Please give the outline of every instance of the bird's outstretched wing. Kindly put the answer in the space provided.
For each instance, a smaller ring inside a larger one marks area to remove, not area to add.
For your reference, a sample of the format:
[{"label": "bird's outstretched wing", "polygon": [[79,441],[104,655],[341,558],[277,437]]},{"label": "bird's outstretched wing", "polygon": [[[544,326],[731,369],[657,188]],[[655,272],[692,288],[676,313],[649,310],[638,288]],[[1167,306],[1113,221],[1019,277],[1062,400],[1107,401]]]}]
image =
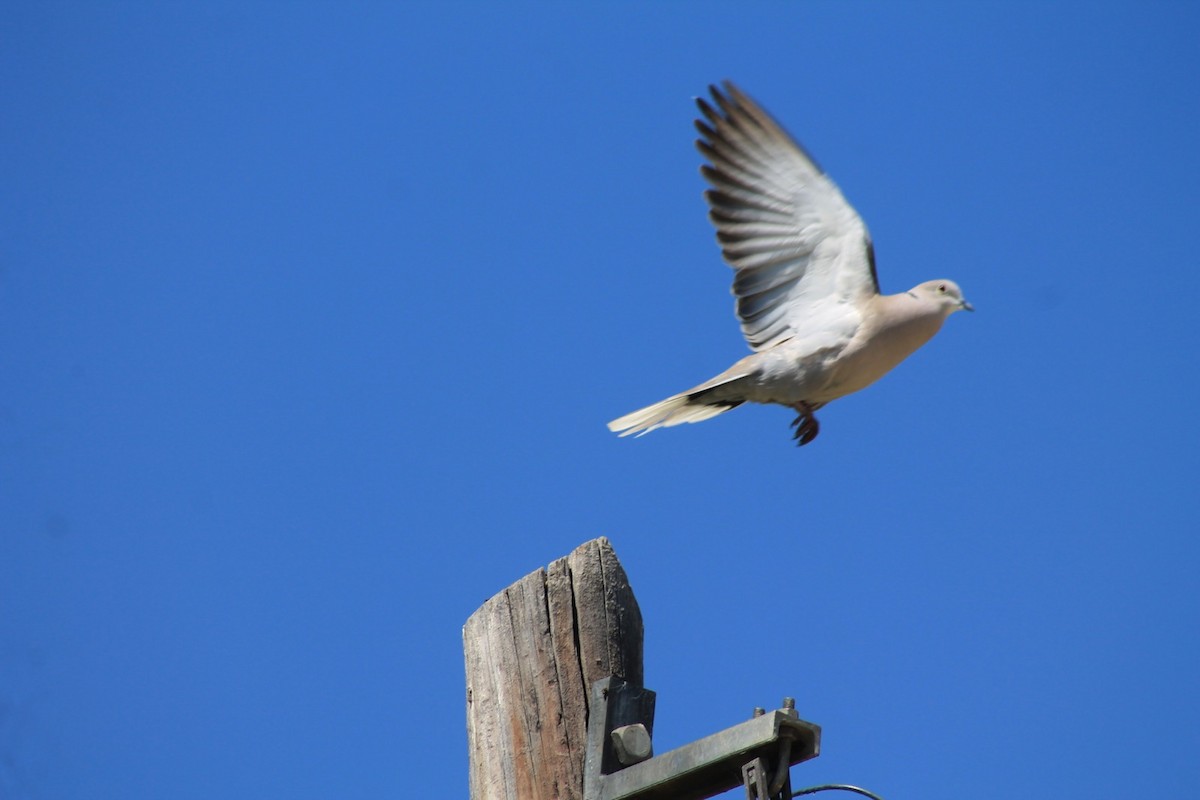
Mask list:
[{"label": "bird's outstretched wing", "polygon": [[701,170],[713,188],[704,193],[725,259],[736,271],[733,290],[744,336],[756,352],[791,338],[810,339],[815,347],[852,333],[859,321],[859,309],[879,292],[871,241],[863,221],[813,159],[766,112],[729,81],[722,88],[710,86],[714,105],[701,98],[696,101],[704,117],[695,123],[700,135],[696,145],[709,162]]}]

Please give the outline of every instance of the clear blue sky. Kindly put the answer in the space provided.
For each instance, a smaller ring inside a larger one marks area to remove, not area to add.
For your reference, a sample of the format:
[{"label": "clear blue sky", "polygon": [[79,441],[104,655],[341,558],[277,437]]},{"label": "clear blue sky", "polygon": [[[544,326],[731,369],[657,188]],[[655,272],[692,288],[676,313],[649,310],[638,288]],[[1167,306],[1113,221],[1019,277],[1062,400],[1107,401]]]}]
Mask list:
[{"label": "clear blue sky", "polygon": [[[0,795],[4,800],[466,797],[461,624],[489,595],[594,536],[611,537],[646,615],[646,682],[659,693],[658,750],[696,739],[794,694],[803,716],[825,726],[824,755],[793,772],[797,786],[844,780],[902,798],[1183,797],[1200,785],[1200,498],[1197,233],[1200,229],[1200,6],[1194,3],[308,4],[301,3],[10,3],[0,26]],[[806,143],[869,224],[886,292],[942,276],[957,280],[979,311],[952,317],[937,339],[877,385],[825,409],[821,438],[801,451],[792,446],[785,409],[753,407],[636,440],[614,438],[604,422],[705,379],[746,353],[701,195],[691,99],[722,78],[734,79]]]}]

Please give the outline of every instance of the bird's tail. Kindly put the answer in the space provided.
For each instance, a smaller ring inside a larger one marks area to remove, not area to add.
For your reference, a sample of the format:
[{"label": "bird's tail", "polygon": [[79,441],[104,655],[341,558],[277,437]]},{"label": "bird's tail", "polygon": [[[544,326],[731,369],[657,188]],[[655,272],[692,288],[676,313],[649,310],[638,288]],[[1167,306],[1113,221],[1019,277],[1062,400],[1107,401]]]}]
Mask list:
[{"label": "bird's tail", "polygon": [[621,417],[608,423],[608,428],[622,436],[635,435],[639,436],[659,428],[703,421],[729,410],[741,404],[741,400],[718,400],[705,401],[706,392],[692,390],[666,399]]}]

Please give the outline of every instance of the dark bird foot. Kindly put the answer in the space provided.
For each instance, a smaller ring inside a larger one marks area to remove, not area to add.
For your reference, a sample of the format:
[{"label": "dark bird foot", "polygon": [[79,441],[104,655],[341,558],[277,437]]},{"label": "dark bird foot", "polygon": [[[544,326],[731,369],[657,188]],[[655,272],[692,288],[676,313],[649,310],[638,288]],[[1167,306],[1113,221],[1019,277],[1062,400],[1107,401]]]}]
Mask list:
[{"label": "dark bird foot", "polygon": [[814,413],[815,409],[807,404],[800,404],[795,407],[800,413],[791,424],[794,429],[793,437],[797,442],[797,446],[803,446],[814,440],[819,433],[820,427]]}]

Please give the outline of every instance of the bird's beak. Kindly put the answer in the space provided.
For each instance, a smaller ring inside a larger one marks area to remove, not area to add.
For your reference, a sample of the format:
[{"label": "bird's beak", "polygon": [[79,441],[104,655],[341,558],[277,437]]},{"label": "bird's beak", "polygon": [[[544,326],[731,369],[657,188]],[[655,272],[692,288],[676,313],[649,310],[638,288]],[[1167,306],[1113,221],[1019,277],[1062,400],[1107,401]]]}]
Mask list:
[{"label": "bird's beak", "polygon": [[965,299],[961,301],[960,308],[964,310],[972,312],[976,309],[968,302]]}]

